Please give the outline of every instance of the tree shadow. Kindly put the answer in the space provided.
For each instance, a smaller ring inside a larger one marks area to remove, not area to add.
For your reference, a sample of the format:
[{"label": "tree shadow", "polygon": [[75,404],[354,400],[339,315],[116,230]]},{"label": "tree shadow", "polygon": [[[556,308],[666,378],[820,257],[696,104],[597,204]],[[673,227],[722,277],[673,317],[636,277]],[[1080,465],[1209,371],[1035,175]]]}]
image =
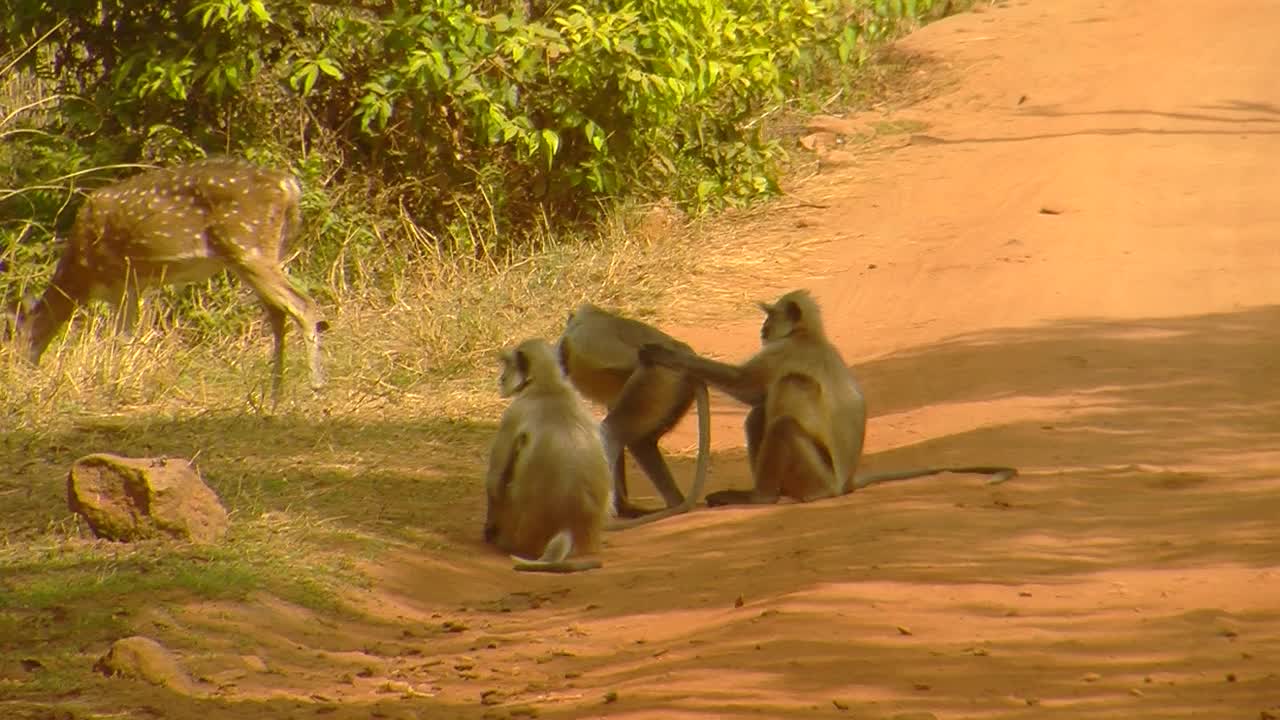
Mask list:
[{"label": "tree shadow", "polygon": [[[494,656],[504,657],[503,643],[566,641],[565,626],[632,627],[649,642],[626,644],[610,655],[554,656],[544,665],[523,660],[534,699],[548,687],[590,698],[618,691],[617,712],[711,718],[763,712],[772,717],[810,716],[813,708],[794,706],[798,689],[820,707],[846,696],[883,698],[856,708],[880,717],[911,710],[957,716],[1009,701],[1009,714],[1065,718],[1186,717],[1267,706],[1267,675],[1242,660],[1242,647],[1261,657],[1280,652],[1279,613],[1202,610],[1213,601],[1189,598],[1181,611],[1136,612],[1120,597],[1089,608],[1055,596],[1081,586],[1105,585],[1120,572],[1166,584],[1208,565],[1259,574],[1280,564],[1280,482],[1270,466],[1280,428],[1280,305],[1187,317],[1116,321],[1081,319],[969,334],[854,365],[875,416],[972,403],[1033,403],[1013,419],[946,434],[867,457],[869,468],[977,461],[1015,463],[1023,475],[996,487],[970,476],[942,476],[869,488],[839,499],[756,509],[699,509],[685,516],[608,537],[602,570],[569,577],[533,577],[509,572],[506,557],[480,553],[482,455],[492,425],[431,420],[363,423],[345,419],[205,417],[132,426],[98,425],[51,439],[60,458],[103,449],[136,454],[196,454],[212,484],[248,508],[302,506],[320,514],[361,507],[334,522],[361,532],[391,534],[412,525],[452,546],[447,560],[411,549],[425,534],[394,535],[410,541],[378,558],[377,590],[394,610],[357,610],[358,632],[325,632],[325,641],[288,636],[298,647],[336,652],[392,641],[423,655],[459,654],[499,637]],[[924,622],[951,617],[973,625],[971,643],[930,641],[926,627],[904,635],[893,628],[912,612]],[[407,618],[439,618],[443,607],[459,608],[470,628],[459,633],[404,640]],[[747,476],[743,451],[716,453],[714,482],[744,486]],[[482,709],[423,698],[404,701],[433,717],[482,717]],[[593,700],[538,704],[541,717],[580,717]],[[374,705],[356,700],[334,704],[337,718],[368,713]],[[288,716],[284,706],[244,699],[236,709]],[[1207,657],[1239,678],[1234,682],[1200,673]],[[690,458],[674,458],[676,476],[689,478]],[[1240,643],[1222,633],[1223,621],[1237,629]],[[974,588],[1004,599],[974,601]],[[218,706],[192,703],[215,717]]]}]

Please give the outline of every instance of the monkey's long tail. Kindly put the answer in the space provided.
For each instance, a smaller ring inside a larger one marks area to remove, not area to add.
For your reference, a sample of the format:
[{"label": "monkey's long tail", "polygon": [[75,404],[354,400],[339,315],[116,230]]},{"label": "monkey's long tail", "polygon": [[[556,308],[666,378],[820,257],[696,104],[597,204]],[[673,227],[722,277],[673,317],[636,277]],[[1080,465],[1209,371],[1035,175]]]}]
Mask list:
[{"label": "monkey's long tail", "polygon": [[853,483],[854,489],[861,489],[874,484],[915,478],[945,473],[961,473],[993,475],[992,479],[988,481],[989,485],[1000,484],[1016,476],[1018,472],[1016,468],[1003,466],[961,466],[952,467],[925,468],[881,473],[860,477],[855,477]]},{"label": "monkey's long tail", "polygon": [[583,559],[567,560],[573,549],[573,535],[567,530],[562,530],[549,540],[541,557],[535,561],[511,554],[514,570],[526,572],[569,573],[601,568],[602,562],[595,559]]},{"label": "monkey's long tail", "polygon": [[512,554],[513,568],[518,571],[527,572],[570,573],[596,569],[603,567],[602,561],[594,559],[584,559],[557,561],[529,560]]},{"label": "monkey's long tail", "polygon": [[703,493],[709,466],[710,423],[709,406],[709,394],[705,383],[698,383],[694,391],[698,421],[699,438],[694,480],[689,492],[682,503],[635,518],[623,520],[614,519],[607,525],[607,530],[612,531],[628,529],[647,524],[688,512],[694,507]]}]

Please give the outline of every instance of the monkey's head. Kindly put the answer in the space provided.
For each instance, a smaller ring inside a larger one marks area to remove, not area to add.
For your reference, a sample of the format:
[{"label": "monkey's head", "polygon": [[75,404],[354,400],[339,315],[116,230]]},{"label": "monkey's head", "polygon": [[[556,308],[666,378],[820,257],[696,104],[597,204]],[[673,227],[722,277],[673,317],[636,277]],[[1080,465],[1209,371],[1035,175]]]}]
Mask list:
[{"label": "monkey's head", "polygon": [[786,293],[773,304],[761,302],[757,304],[767,314],[761,326],[761,341],[765,344],[786,338],[798,332],[821,334],[822,328],[819,310],[815,300],[807,290],[800,289]]},{"label": "monkey's head", "polygon": [[499,356],[500,369],[499,380],[499,388],[500,396],[506,398],[521,392],[534,383],[548,383],[563,382],[563,373],[556,350],[547,341],[537,338],[532,338],[522,342],[514,348],[503,352]]},{"label": "monkey's head", "polygon": [[499,396],[505,398],[510,397],[521,391],[529,383],[529,363],[526,355],[517,348],[501,352],[499,356],[500,373],[498,378]]}]

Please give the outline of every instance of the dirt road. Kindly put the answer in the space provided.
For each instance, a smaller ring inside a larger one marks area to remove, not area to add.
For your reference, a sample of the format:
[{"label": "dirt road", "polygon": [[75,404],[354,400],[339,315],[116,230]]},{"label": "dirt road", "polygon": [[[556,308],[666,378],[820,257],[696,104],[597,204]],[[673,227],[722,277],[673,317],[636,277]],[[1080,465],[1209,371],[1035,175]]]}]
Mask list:
[{"label": "dirt road", "polygon": [[[489,634],[515,633],[482,657],[488,676],[548,717],[675,718],[779,717],[885,717],[923,711],[941,718],[1252,718],[1280,703],[1280,154],[1280,5],[1236,0],[1159,4],[1060,0],[1019,3],[940,21],[901,45],[933,57],[956,82],[932,99],[891,116],[927,124],[893,149],[831,171],[802,189],[830,207],[806,210],[796,234],[834,238],[813,261],[824,277],[789,282],[810,287],[824,306],[831,333],[862,380],[872,406],[868,466],[882,468],[941,461],[1015,463],[1024,476],[996,489],[973,477],[948,476],[874,489],[835,501],[752,510],[706,511],[611,539],[606,569],[587,578],[519,581],[547,601],[541,609],[487,618]],[[746,306],[739,321],[709,332],[693,323],[677,328],[694,347],[725,357],[743,357],[756,346],[759,317]],[[715,485],[745,484],[739,408],[717,401]],[[873,113],[846,120],[853,131],[886,118]],[[422,592],[421,583],[400,576],[407,592]]]},{"label": "dirt road", "polygon": [[[1280,704],[1280,137],[1280,3],[1211,0],[1165,3],[1036,0],[947,19],[909,38],[902,47],[932,56],[955,82],[930,100],[891,116],[923,123],[892,148],[824,173],[802,190],[830,207],[806,210],[794,234],[832,238],[812,261],[824,277],[786,281],[811,288],[824,306],[831,334],[862,381],[872,406],[868,466],[874,469],[940,462],[1013,463],[1024,469],[1017,480],[992,489],[976,477],[948,476],[870,489],[839,500],[755,510],[704,511],[610,538],[605,569],[574,578],[514,576],[499,557],[382,557],[365,608],[386,625],[315,623],[287,608],[195,607],[182,620],[188,628],[248,627],[278,673],[240,679],[225,710],[255,717],[513,717],[529,709],[544,718],[892,718],[1108,718],[1254,718]],[[741,358],[755,348],[759,317],[745,306],[740,319],[709,332],[692,322],[675,326],[695,348]],[[745,485],[739,408],[717,401],[715,485]],[[845,121],[852,130],[886,119],[872,113]]]}]

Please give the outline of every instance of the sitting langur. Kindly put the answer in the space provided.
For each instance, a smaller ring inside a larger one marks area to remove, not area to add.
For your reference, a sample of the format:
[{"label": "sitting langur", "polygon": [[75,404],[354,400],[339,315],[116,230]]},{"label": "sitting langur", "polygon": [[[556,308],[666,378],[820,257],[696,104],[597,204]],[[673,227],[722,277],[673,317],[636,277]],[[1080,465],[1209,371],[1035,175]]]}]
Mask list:
[{"label": "sitting langur", "polygon": [[[689,511],[701,496],[708,469],[710,424],[707,385],[676,369],[640,364],[637,353],[641,346],[652,343],[691,355],[692,349],[650,325],[603,310],[591,304],[582,304],[570,315],[559,343],[560,361],[567,376],[582,395],[608,409],[601,428],[613,478],[616,515],[635,519],[613,521],[609,530],[629,528]],[[687,499],[679,490],[657,444],[687,412],[696,400],[698,413],[699,447],[694,479]],[[624,447],[628,449],[663,497],[668,508],[648,513],[630,504],[625,479]]]},{"label": "sitting langur", "polygon": [[1015,468],[986,466],[926,468],[855,477],[865,437],[866,411],[863,394],[837,349],[826,338],[817,304],[806,290],[785,293],[774,305],[760,303],[766,315],[761,331],[762,349],[742,366],[727,365],[660,345],[647,345],[639,351],[640,360],[685,371],[752,407],[745,422],[748,455],[755,485],[753,490],[728,490],[707,495],[708,505],[775,503],[783,495],[802,501],[838,496],[872,484],[948,472],[993,474],[992,483],[1002,482],[1017,474]]},{"label": "sitting langur", "polygon": [[573,554],[598,552],[603,528],[610,513],[610,476],[597,422],[562,373],[551,345],[540,339],[529,339],[500,355],[499,394],[513,399],[503,415],[491,450],[486,482],[488,502],[484,539],[512,555],[517,571],[573,572],[601,567],[600,560],[567,559]]}]

